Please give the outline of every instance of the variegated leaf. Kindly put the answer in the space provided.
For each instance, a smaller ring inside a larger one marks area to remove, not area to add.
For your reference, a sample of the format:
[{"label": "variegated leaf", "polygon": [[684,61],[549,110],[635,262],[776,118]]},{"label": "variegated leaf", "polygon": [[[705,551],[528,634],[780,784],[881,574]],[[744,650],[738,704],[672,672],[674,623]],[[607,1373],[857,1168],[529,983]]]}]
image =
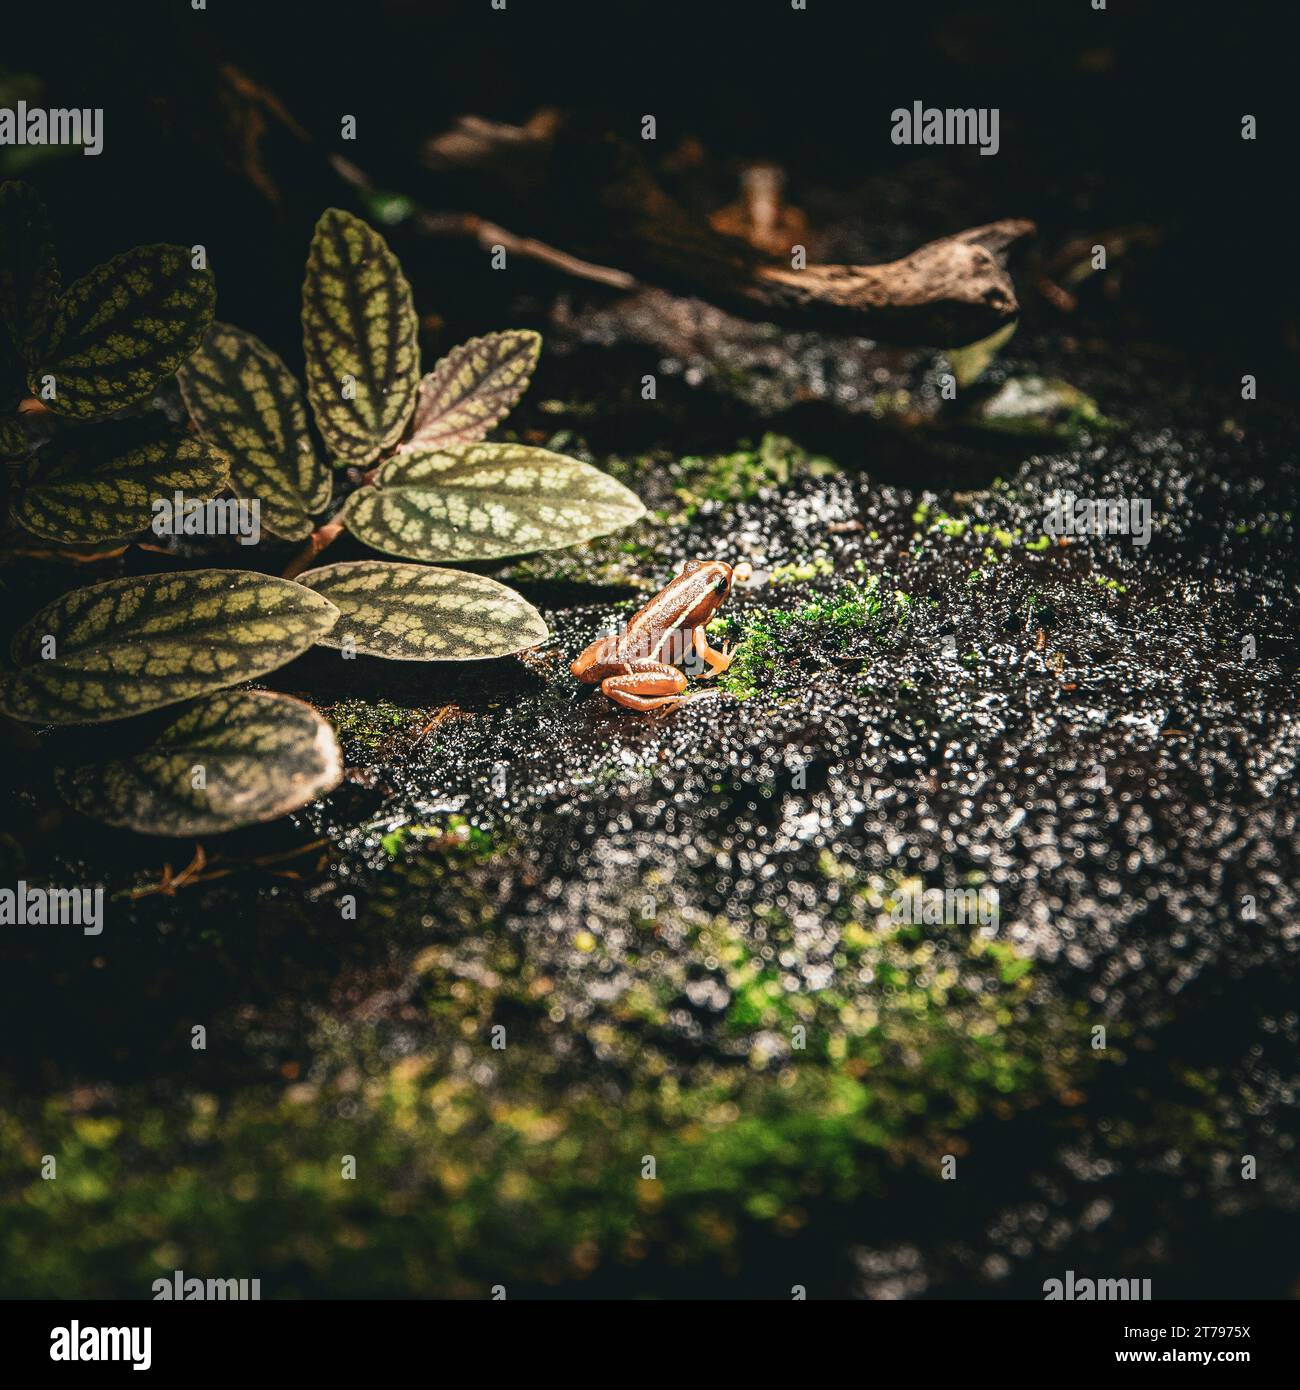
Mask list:
[{"label": "variegated leaf", "polygon": [[0,187],[0,323],[7,329],[19,356],[25,361],[33,360],[47,331],[52,309],[60,290],[60,279],[46,207],[35,190],[23,182],[8,182]]},{"label": "variegated leaf", "polygon": [[[162,244],[136,247],[98,266],[72,285],[55,306],[47,336],[28,375],[28,388],[53,412],[77,418],[101,417],[143,400],[197,348],[211,322],[215,291],[211,271],[192,268],[190,251],[182,246]],[[53,395],[43,388],[52,381]]]},{"label": "variegated leaf", "polygon": [[230,482],[230,465],[225,455],[201,439],[183,433],[144,433],[132,426],[103,425],[90,432],[77,430],[47,445],[36,457],[33,473],[13,509],[14,519],[33,535],[64,544],[86,544],[127,538],[150,527],[155,500],[171,501],[178,490],[188,498],[206,500],[219,494]]},{"label": "variegated leaf", "polygon": [[293,582],[245,571],[210,569],[114,580],[73,591],[44,608],[17,633],[11,648],[17,670],[0,679],[0,709],[21,720],[59,724],[101,723],[139,714],[264,675],[294,659],[331,630],[340,614],[327,599]]},{"label": "variegated leaf", "polygon": [[332,486],[330,470],[313,448],[302,390],[281,359],[253,335],[228,324],[214,323],[197,351],[182,366],[177,374],[185,405],[201,434],[230,456],[234,489],[239,496],[261,501],[261,525],[273,535],[286,539],[302,539],[312,533],[315,515],[329,504]]},{"label": "variegated leaf", "polygon": [[359,653],[395,660],[471,660],[500,657],[538,645],[550,636],[538,611],[514,591],[494,580],[462,571],[376,561],[335,563],[306,573],[299,580],[333,602],[343,614],[334,630],[319,644],[341,649],[348,645]]},{"label": "variegated leaf", "polygon": [[541,335],[525,330],[490,333],[451,350],[421,382],[411,435],[402,448],[439,448],[478,442],[511,411],[527,387],[540,354]]},{"label": "variegated leaf", "polygon": [[12,416],[0,416],[0,461],[14,461],[24,459],[31,451],[31,445],[19,418]]},{"label": "variegated leaf", "polygon": [[251,691],[217,693],[193,704],[169,720],[145,752],[58,772],[57,783],[66,800],[85,814],[104,823],[153,835],[176,837],[214,834],[277,818],[314,801],[339,785],[343,764],[333,728],[311,706],[285,695]]},{"label": "variegated leaf", "polygon": [[511,444],[479,444],[436,451],[417,450],[399,453],[380,468],[377,488],[361,488],[350,497],[344,513],[347,528],[365,543],[387,554],[425,561],[478,560],[564,547],[624,527],[644,515],[644,506],[634,493],[592,466],[543,449]]},{"label": "variegated leaf", "polygon": [[419,382],[417,323],[410,288],[398,262],[377,232],[347,211],[328,209],[317,222],[307,262],[302,311],[308,397],[319,431],[338,464],[364,466],[399,439],[412,413]]}]

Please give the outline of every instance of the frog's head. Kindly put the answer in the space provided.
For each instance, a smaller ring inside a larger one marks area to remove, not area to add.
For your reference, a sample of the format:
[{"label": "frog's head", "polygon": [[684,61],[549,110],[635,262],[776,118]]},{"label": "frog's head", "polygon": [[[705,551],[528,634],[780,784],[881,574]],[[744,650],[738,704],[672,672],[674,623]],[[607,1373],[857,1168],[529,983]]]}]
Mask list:
[{"label": "frog's head", "polygon": [[733,567],[722,561],[688,560],[682,569],[682,577],[690,575],[698,576],[702,586],[706,584],[713,590],[718,604],[728,596],[734,582],[745,582],[752,575],[752,567],[745,561]]}]

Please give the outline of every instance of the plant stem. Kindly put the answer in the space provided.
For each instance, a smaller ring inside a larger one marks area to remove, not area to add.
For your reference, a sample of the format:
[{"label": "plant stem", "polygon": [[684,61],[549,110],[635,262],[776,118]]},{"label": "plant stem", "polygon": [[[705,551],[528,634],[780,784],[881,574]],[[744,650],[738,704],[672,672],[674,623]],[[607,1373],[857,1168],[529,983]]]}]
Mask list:
[{"label": "plant stem", "polygon": [[294,579],[308,568],[316,558],[345,531],[344,514],[341,509],[335,516],[315,530],[302,548],[284,571],[282,577],[286,579]]}]

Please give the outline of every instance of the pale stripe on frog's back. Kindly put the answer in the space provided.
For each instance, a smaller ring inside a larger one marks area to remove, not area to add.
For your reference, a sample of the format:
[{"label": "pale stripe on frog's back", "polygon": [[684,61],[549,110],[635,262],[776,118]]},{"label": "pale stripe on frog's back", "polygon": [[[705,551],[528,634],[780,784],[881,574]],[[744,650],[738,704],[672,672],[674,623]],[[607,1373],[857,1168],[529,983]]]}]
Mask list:
[{"label": "pale stripe on frog's back", "polygon": [[720,577],[726,578],[729,569],[717,561],[709,562],[690,572],[685,572],[667,586],[640,611],[633,620],[638,629],[654,630],[660,622],[668,622],[657,642],[647,654],[649,659],[657,660],[671,636],[685,625],[688,618],[701,605]]}]

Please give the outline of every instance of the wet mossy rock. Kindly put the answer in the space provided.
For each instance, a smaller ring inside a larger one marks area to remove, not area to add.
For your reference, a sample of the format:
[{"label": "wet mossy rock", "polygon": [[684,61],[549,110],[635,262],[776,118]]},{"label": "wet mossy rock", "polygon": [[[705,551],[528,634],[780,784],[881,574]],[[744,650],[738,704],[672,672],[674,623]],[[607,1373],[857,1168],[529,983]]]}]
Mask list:
[{"label": "wet mossy rock", "polygon": [[108,424],[90,432],[76,430],[49,443],[36,457],[30,477],[13,509],[14,519],[35,536],[62,544],[87,544],[128,538],[150,527],[154,502],[182,491],[187,498],[205,501],[219,494],[230,482],[230,463],[226,455],[201,438],[176,432],[142,431],[132,422],[125,425]]},{"label": "wet mossy rock", "polygon": [[393,660],[415,661],[448,660],[462,661],[501,657],[536,646],[549,638],[548,630],[538,611],[517,593],[490,578],[455,570],[377,561],[359,561],[326,566],[302,575],[300,582],[329,599],[342,613],[335,629],[318,644]]},{"label": "wet mossy rock", "polygon": [[0,709],[21,720],[59,724],[95,724],[136,715],[261,676],[289,662],[330,632],[339,617],[338,609],[324,597],[296,583],[251,572],[200,569],[192,572],[114,580],[70,592],[39,612],[15,636],[11,652],[18,669],[0,682]]},{"label": "wet mossy rock", "polygon": [[213,834],[280,817],[330,792],[342,779],[342,759],[331,725],[306,703],[282,694],[253,691],[218,693],[195,703],[169,721],[144,753],[59,772],[57,780],[61,792],[73,807],[102,822],[148,834],[174,837]]},{"label": "wet mossy rock", "polygon": [[348,530],[374,549],[405,558],[429,561],[479,560],[565,547],[625,527],[646,513],[637,495],[593,466],[540,448],[511,444],[482,444],[438,450],[413,450],[400,453],[380,467],[376,488],[358,490],[349,500],[344,514]]},{"label": "wet mossy rock", "polygon": [[241,496],[260,500],[262,525],[272,534],[283,539],[302,539],[311,534],[315,516],[330,503],[332,474],[313,446],[302,388],[279,357],[251,333],[224,323],[213,323],[201,346],[178,371],[178,382],[187,409],[201,435],[230,457],[234,490]]},{"label": "wet mossy rock", "polygon": [[400,438],[412,414],[419,385],[418,326],[410,288],[398,262],[380,235],[354,215],[338,209],[328,209],[317,222],[307,262],[302,309],[308,397],[319,430],[338,465],[366,466]]},{"label": "wet mossy rock", "polygon": [[528,386],[539,357],[542,337],[533,331],[519,330],[487,334],[452,349],[421,382],[410,438],[402,447],[432,449],[477,442],[510,413]]},{"label": "wet mossy rock", "polygon": [[84,419],[101,417],[143,401],[198,347],[211,322],[216,289],[209,269],[194,267],[188,247],[162,244],[136,247],[105,262],[71,285],[54,307],[47,332],[27,377],[28,389],[54,413]]},{"label": "wet mossy rock", "polygon": [[969,415],[970,422],[981,429],[1009,435],[1073,440],[1083,432],[1108,430],[1112,425],[1091,397],[1066,381],[1030,375],[1008,379],[988,398],[978,402]]}]

